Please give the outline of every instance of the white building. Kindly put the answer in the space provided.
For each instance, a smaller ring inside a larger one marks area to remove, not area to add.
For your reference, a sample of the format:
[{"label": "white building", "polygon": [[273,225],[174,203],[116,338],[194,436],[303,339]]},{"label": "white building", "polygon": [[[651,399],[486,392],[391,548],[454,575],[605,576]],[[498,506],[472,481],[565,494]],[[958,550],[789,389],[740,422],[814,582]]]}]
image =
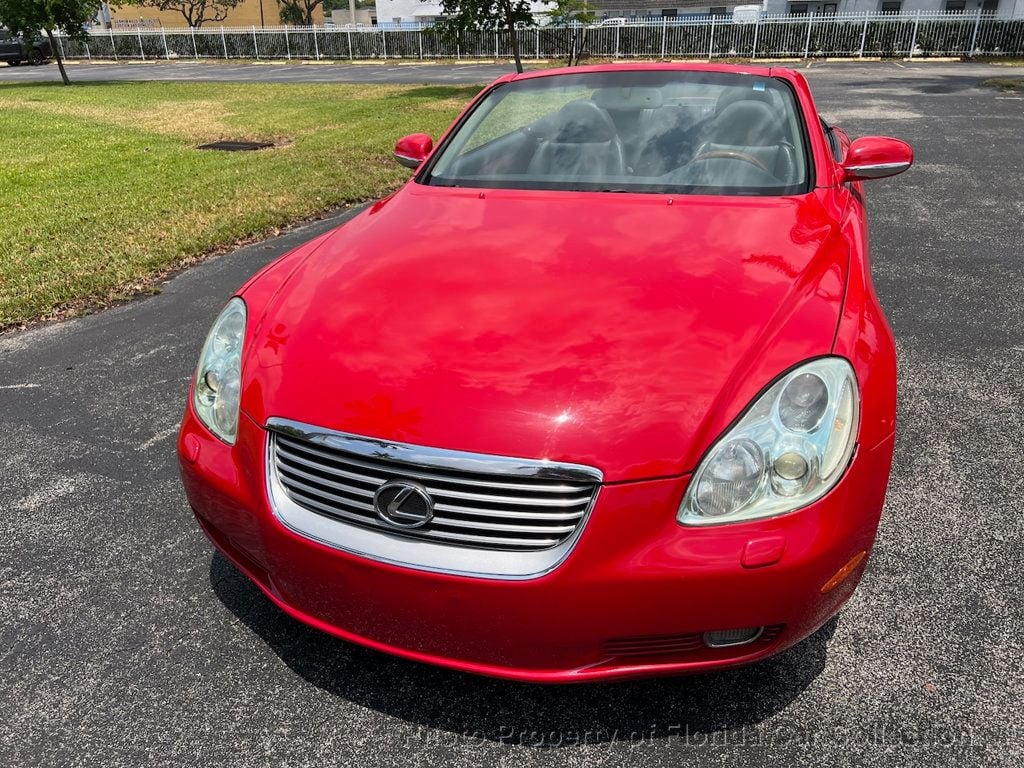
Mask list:
[{"label": "white building", "polygon": [[376,11],[374,7],[368,8],[355,8],[354,18],[351,9],[335,9],[331,11],[330,20],[334,25],[339,26],[357,25],[358,26],[370,26],[376,24]]},{"label": "white building", "polygon": [[[948,12],[973,14],[980,11],[1004,18],[1024,18],[1024,0],[761,0],[766,14],[812,14],[819,15],[835,13],[883,13]],[[655,0],[593,0],[592,5],[599,19],[619,17],[638,20],[667,17],[674,18],[709,15],[729,16],[737,5],[758,4],[757,0]]]},{"label": "white building", "polygon": [[[391,28],[421,24],[431,24],[443,14],[440,2],[423,2],[423,0],[376,0],[376,16],[378,25]],[[545,2],[532,2],[530,8],[539,22],[543,23],[545,14],[550,10],[550,4]]]},{"label": "white building", "polygon": [[765,0],[764,4],[766,12],[771,13],[820,14],[837,13],[894,13],[913,14],[919,11],[923,13],[945,12],[974,14],[980,11],[987,14],[991,13],[1003,18],[1017,18],[1024,17],[1024,0]]},{"label": "white building", "polygon": [[[873,13],[958,12],[973,14],[978,12],[991,13],[1003,18],[1024,18],[1024,0],[761,0],[766,14],[790,14]],[[707,15],[728,16],[737,5],[756,4],[757,0],[667,0],[593,0],[591,4],[598,19],[622,17],[633,20],[672,18]],[[440,0],[377,0],[375,17],[379,25],[392,28],[403,26],[411,27],[435,22],[442,14]],[[532,10],[539,23],[546,23],[545,15],[550,9],[550,3],[539,1],[532,3]]]},{"label": "white building", "polygon": [[423,2],[419,0],[377,0],[376,5],[377,22],[379,26],[392,28],[402,26],[414,25],[418,23],[430,23],[436,20],[442,13],[440,3]]}]

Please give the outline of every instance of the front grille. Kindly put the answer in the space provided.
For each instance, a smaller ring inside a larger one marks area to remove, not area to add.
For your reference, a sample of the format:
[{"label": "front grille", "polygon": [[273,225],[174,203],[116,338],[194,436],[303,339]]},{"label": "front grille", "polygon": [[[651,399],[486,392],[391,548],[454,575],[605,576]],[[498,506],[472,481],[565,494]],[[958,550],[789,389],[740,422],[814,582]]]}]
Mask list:
[{"label": "front grille", "polygon": [[691,634],[669,635],[609,639],[603,645],[604,654],[611,656],[643,656],[657,654],[676,654],[697,650],[704,647],[703,636],[700,632]]},{"label": "front grille", "polygon": [[[615,657],[630,656],[678,655],[707,649],[703,633],[690,633],[686,634],[640,636],[608,639],[602,644],[602,650],[606,655]],[[737,652],[745,652],[771,644],[781,632],[783,624],[766,626],[758,637],[750,643],[731,647]]]},{"label": "front grille", "polygon": [[[527,472],[522,460],[464,454],[474,459],[460,463],[474,469],[485,467],[492,471],[469,471],[461,467],[400,461],[393,456],[395,445],[379,442],[380,450],[348,449],[344,440],[321,439],[291,431],[271,431],[270,455],[279,483],[290,500],[307,511],[332,520],[411,539],[458,547],[526,552],[554,548],[570,539],[583,523],[600,483],[566,476],[546,476],[542,461]],[[373,498],[382,485],[394,480],[411,481],[424,489],[433,502],[433,516],[423,527],[408,529],[389,523],[379,514]],[[397,446],[415,452],[412,446]]]}]

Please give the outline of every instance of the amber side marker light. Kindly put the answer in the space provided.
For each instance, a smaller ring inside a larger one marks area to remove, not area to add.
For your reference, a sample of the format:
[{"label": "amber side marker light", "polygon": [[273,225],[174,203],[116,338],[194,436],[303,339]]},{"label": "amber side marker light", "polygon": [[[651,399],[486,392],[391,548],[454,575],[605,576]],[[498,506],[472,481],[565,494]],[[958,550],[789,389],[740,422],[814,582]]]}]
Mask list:
[{"label": "amber side marker light", "polygon": [[858,567],[867,555],[867,551],[860,551],[827,581],[821,588],[821,594],[828,593],[841,583]]}]

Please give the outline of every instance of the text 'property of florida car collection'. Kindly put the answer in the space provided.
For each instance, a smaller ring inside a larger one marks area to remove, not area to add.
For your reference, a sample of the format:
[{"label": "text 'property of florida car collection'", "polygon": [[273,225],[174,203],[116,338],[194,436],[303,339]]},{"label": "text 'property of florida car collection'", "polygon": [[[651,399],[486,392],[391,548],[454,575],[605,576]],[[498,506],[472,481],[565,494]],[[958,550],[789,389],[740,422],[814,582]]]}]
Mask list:
[{"label": "text 'property of florida car collection'", "polygon": [[276,260],[244,285],[217,318],[201,352],[178,443],[186,496],[208,538],[280,607],[303,622],[352,641],[405,657],[484,674],[537,682],[564,682],[700,671],[754,662],[798,643],[834,615],[856,588],[875,538],[894,449],[896,364],[893,338],[871,283],[863,180],[899,174],[913,162],[911,147],[891,137],[850,139],[819,117],[804,77],[786,69],[719,65],[634,64],[544,71],[500,78],[475,98],[436,146],[422,133],[399,140],[395,156],[416,173],[403,187],[338,228]]}]

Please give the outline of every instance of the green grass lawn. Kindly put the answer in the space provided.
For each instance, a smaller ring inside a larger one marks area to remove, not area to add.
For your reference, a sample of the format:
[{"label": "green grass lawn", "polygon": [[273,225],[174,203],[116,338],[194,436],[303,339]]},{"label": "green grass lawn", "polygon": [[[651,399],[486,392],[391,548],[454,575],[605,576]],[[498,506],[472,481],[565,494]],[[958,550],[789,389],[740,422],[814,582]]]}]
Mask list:
[{"label": "green grass lawn", "polygon": [[[396,137],[421,130],[437,136],[478,87],[160,83],[153,82],[80,85],[0,85],[0,330],[28,321],[104,304],[147,288],[154,277],[197,256],[342,204],[380,197],[409,177],[390,157]],[[227,153],[195,150],[197,144],[223,138],[273,139],[281,146],[256,152]]]}]

